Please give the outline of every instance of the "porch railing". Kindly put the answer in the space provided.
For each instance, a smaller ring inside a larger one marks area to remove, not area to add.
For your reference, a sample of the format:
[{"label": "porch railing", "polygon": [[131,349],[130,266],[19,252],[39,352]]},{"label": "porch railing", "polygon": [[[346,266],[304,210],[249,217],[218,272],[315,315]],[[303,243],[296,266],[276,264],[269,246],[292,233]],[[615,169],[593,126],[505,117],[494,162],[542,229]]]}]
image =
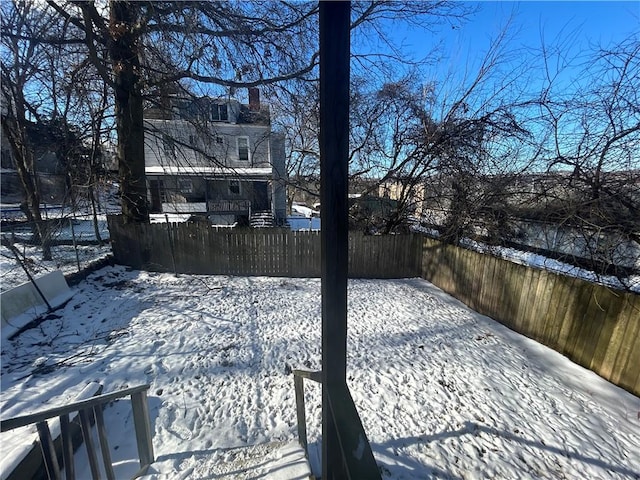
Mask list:
[{"label": "porch railing", "polygon": [[231,213],[248,212],[251,207],[251,200],[211,200],[207,202],[207,211],[217,213]]},{"label": "porch railing", "polygon": [[[354,479],[380,479],[381,476],[360,418],[346,383],[338,385],[323,386],[329,399],[332,427],[336,431],[342,459],[342,467],[336,466],[337,478]],[[297,424],[299,442],[308,457],[308,444],[306,426],[306,417],[304,391],[304,379],[310,380],[315,382],[322,383],[322,372],[315,371],[293,370],[296,402]]]},{"label": "porch railing", "polygon": [[0,431],[4,432],[29,425],[35,424],[39,435],[41,448],[47,475],[49,479],[61,480],[61,469],[47,420],[59,417],[61,433],[63,466],[66,480],[75,480],[75,472],[70,418],[71,414],[78,412],[83,438],[86,445],[92,477],[95,480],[100,478],[100,474],[96,451],[91,430],[91,417],[94,416],[104,465],[104,470],[108,480],[116,480],[114,472],[108,443],[103,414],[104,405],[116,399],[131,396],[135,432],[139,456],[140,468],[132,478],[143,476],[154,460],[151,427],[146,392],[151,387],[147,384],[93,397],[89,399],[35,413],[0,421]]}]

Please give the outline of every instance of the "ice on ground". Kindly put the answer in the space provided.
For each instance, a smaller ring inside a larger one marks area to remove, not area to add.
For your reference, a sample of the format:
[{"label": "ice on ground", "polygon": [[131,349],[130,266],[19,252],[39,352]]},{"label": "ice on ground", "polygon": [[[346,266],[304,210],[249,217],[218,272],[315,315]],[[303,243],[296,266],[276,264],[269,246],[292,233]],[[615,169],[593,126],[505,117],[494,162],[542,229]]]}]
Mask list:
[{"label": "ice on ground", "polygon": [[[269,478],[268,461],[276,450],[265,447],[288,444],[296,439],[295,399],[291,369],[321,369],[320,279],[175,275],[132,271],[119,266],[100,270],[78,285],[73,299],[52,319],[10,341],[2,339],[2,388],[0,403],[3,419],[67,402],[89,381],[102,382],[106,392],[149,382],[149,400],[156,460],[147,478]],[[552,351],[472,311],[425,280],[349,280],[348,382],[384,479],[465,478],[599,478],[640,479],[640,399]],[[105,415],[118,479],[137,470],[130,403],[123,399],[106,408]],[[320,412],[320,385],[305,381],[310,457],[315,474],[319,474]],[[28,432],[2,433],[1,445],[29,440]],[[247,467],[258,455],[264,458],[255,469]],[[38,359],[50,368],[37,370],[33,364]]]}]

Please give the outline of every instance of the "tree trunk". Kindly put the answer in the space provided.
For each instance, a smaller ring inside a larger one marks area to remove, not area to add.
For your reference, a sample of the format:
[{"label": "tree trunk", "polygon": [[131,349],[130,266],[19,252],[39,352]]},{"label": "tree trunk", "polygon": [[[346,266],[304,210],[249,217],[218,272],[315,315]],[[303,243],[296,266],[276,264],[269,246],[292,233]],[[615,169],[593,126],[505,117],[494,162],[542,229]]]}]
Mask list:
[{"label": "tree trunk", "polygon": [[95,197],[93,183],[90,183],[88,190],[88,196],[90,201],[92,212],[92,219],[95,237],[98,242],[99,246],[103,246],[103,242],[100,233],[98,218],[97,214],[97,210]]},{"label": "tree trunk", "polygon": [[468,178],[463,176],[452,179],[452,196],[442,234],[441,239],[445,242],[456,246],[463,237],[465,233],[465,228],[466,219],[469,213],[468,190]]},{"label": "tree trunk", "polygon": [[40,199],[32,151],[29,147],[26,132],[26,118],[23,106],[25,101],[18,97],[12,110],[2,117],[2,123],[10,145],[17,173],[23,188],[26,201],[24,211],[31,226],[35,241],[41,244],[43,251],[43,260],[52,260],[49,234],[46,223],[42,220],[40,209]]},{"label": "tree trunk", "polygon": [[121,201],[124,223],[148,222],[149,218],[146,189],[144,145],[143,106],[139,74],[140,66],[138,51],[138,39],[135,32],[139,8],[135,2],[111,1],[110,30],[112,34],[110,52],[114,74],[115,92],[115,114],[118,139],[117,156],[121,186]]}]

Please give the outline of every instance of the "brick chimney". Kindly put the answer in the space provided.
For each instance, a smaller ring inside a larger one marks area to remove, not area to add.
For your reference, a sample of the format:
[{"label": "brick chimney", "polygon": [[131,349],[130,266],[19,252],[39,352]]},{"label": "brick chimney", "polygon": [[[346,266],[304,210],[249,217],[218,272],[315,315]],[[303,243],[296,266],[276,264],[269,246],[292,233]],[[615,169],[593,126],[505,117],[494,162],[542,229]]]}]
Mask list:
[{"label": "brick chimney", "polygon": [[248,89],[249,99],[249,111],[260,112],[260,92],[259,88],[255,87],[251,87]]}]

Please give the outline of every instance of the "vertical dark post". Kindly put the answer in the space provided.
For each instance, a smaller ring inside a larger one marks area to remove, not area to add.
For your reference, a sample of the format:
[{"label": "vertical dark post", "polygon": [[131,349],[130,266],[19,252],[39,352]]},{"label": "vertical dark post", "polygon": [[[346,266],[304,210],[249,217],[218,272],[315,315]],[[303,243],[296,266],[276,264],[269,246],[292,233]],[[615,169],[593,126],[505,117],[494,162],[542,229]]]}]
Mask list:
[{"label": "vertical dark post", "polygon": [[347,293],[348,240],[348,169],[350,45],[350,4],[346,2],[319,2],[320,49],[320,145],[321,167],[321,207],[322,225],[321,229],[322,259],[322,371],[323,393],[322,422],[322,478],[330,480],[342,476],[342,461],[336,429],[329,406],[328,393],[333,386],[346,385]]},{"label": "vertical dark post", "polygon": [[83,437],[86,447],[90,468],[92,475],[92,479],[100,479],[99,469],[96,452],[94,445],[91,428],[91,420],[90,416],[92,412],[91,408],[84,410],[80,410],[79,413]]},{"label": "vertical dark post", "polygon": [[37,430],[39,434],[40,443],[48,478],[56,480],[60,480],[61,476],[55,449],[50,431],[46,421],[43,421],[36,424]]},{"label": "vertical dark post", "polygon": [[134,426],[140,463],[141,468],[151,465],[154,461],[154,454],[152,440],[151,424],[148,407],[146,390],[131,395],[131,401],[133,413]]},{"label": "vertical dark post", "polygon": [[297,421],[297,426],[299,442],[303,448],[306,456],[308,456],[308,447],[306,425],[306,417],[304,391],[304,378],[294,374],[294,384],[296,405]]},{"label": "vertical dark post", "polygon": [[71,433],[69,415],[67,414],[59,416],[61,430],[61,434],[63,454],[63,464],[65,472],[65,476],[66,480],[75,480],[75,468],[73,454],[73,445]]}]

